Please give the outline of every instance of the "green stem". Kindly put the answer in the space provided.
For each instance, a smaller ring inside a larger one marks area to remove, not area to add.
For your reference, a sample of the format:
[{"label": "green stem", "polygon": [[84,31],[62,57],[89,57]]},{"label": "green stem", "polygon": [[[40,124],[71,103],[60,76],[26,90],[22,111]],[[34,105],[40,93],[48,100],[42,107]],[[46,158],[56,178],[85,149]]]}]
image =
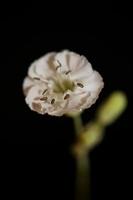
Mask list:
[{"label": "green stem", "polygon": [[89,160],[87,154],[84,154],[84,155],[77,157],[77,168],[76,185],[76,193],[75,200],[89,200],[90,198],[90,165]]},{"label": "green stem", "polygon": [[82,122],[81,115],[79,114],[75,115],[77,116],[73,116],[73,120],[76,134],[79,135],[81,132],[83,125],[82,127]]},{"label": "green stem", "polygon": [[[76,164],[77,168],[76,175],[76,181],[75,196],[75,200],[89,200],[90,198],[90,165],[88,157],[88,152],[84,152],[83,154],[79,155],[76,156]],[[79,137],[79,134],[82,134],[82,131],[81,131],[83,127],[82,122],[81,116],[79,115],[75,115],[77,116],[73,116],[74,126],[75,126],[76,136]]]}]

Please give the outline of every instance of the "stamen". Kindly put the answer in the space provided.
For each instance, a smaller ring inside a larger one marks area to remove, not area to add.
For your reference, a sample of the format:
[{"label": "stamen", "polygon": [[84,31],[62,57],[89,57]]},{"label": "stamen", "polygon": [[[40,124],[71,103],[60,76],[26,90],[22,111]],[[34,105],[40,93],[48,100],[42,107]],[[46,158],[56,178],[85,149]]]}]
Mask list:
[{"label": "stamen", "polygon": [[60,67],[62,66],[57,66],[56,68],[56,72]]},{"label": "stamen", "polygon": [[67,94],[64,96],[64,100],[68,99],[70,96],[71,95]]},{"label": "stamen", "polygon": [[60,68],[62,66],[60,62],[57,60],[56,60],[58,64],[58,67],[57,65],[56,69],[57,71],[59,67]]},{"label": "stamen", "polygon": [[42,93],[43,96],[45,93],[46,93],[48,89],[45,89]]},{"label": "stamen", "polygon": [[80,83],[77,83],[77,87],[78,85],[81,89],[82,87],[83,89],[84,85]]},{"label": "stamen", "polygon": [[56,99],[52,99],[51,102],[51,104],[54,104],[55,100]]},{"label": "stamen", "polygon": [[66,72],[65,71],[65,75],[69,75],[67,74],[71,73],[71,70],[70,70]]},{"label": "stamen", "polygon": [[41,97],[40,100],[42,101],[46,101],[48,99],[45,95],[45,97]]},{"label": "stamen", "polygon": [[40,80],[40,78],[36,77],[32,78],[35,80]]}]

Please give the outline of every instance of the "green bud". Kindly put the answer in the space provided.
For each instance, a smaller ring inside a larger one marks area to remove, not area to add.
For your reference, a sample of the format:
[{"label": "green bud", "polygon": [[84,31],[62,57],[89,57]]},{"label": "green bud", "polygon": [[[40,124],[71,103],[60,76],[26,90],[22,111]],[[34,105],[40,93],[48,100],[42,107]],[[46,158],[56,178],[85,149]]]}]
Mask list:
[{"label": "green bud", "polygon": [[104,129],[101,125],[96,122],[93,122],[89,123],[86,127],[84,131],[80,136],[80,140],[81,142],[88,150],[93,148],[102,141],[104,133]]},{"label": "green bud", "polygon": [[97,121],[103,125],[106,126],[114,122],[122,113],[126,108],[127,104],[127,99],[126,95],[122,92],[118,91],[114,92],[113,92],[105,101],[100,107],[97,112]]}]

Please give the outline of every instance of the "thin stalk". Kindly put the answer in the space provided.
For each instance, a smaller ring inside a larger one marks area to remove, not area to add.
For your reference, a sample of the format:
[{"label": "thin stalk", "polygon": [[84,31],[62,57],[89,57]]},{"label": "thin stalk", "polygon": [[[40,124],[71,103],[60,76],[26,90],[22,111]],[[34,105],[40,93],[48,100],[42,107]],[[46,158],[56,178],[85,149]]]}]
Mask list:
[{"label": "thin stalk", "polygon": [[73,120],[76,134],[77,134],[77,136],[80,134],[83,126],[82,123],[81,115],[79,114],[75,116],[73,116]]},{"label": "thin stalk", "polygon": [[[88,152],[84,152],[83,154],[77,155],[76,156],[76,177],[75,194],[75,200],[90,200],[90,161],[88,157]],[[73,116],[73,120],[76,134],[76,137],[79,137],[80,134],[82,134],[82,129],[83,127],[82,122],[81,115],[75,115],[77,116]]]}]

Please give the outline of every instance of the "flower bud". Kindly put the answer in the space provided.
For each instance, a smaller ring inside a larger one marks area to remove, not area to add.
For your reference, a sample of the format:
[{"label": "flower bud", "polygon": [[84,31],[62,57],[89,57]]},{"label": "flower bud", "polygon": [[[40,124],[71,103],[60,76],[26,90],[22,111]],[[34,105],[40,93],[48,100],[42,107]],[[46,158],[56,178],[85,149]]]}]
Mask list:
[{"label": "flower bud", "polygon": [[85,145],[87,149],[91,149],[93,148],[102,141],[103,137],[104,130],[102,126],[96,122],[92,122],[88,124],[84,131],[80,136],[80,140],[83,145],[84,143],[84,147]]},{"label": "flower bud", "polygon": [[127,99],[126,95],[122,92],[118,91],[114,92],[108,97],[110,98],[107,98],[100,107],[97,112],[97,118],[98,122],[105,126],[106,126],[114,122],[122,113],[125,109],[127,105]]}]

